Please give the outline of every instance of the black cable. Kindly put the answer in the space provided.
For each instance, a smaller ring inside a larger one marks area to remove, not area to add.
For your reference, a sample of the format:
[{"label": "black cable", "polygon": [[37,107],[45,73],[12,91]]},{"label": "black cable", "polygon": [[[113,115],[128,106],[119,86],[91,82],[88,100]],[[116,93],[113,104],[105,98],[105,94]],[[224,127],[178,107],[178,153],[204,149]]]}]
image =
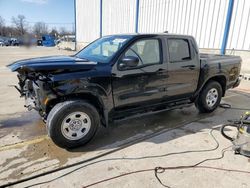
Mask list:
[{"label": "black cable", "polygon": [[221,133],[223,137],[224,135],[224,137],[232,142],[234,141],[234,138],[231,137],[226,134],[225,135],[224,129],[227,127],[234,127],[238,129],[239,129],[239,125],[235,124],[224,124],[221,128]]},{"label": "black cable", "polygon": [[[169,153],[161,155],[154,155],[141,157],[127,158],[115,158],[105,159],[93,162],[79,167],[71,171],[64,174],[53,179],[35,184],[26,187],[30,187],[47,183],[49,183],[63,177],[76,171],[82,168],[102,162],[120,160],[137,160],[153,158],[157,158],[164,157],[172,155],[184,154],[186,153],[205,152],[213,151],[219,148],[219,144],[218,142],[212,133],[215,129],[211,129],[210,134],[215,142],[216,142],[216,146],[215,147],[211,149],[199,150],[188,150],[186,151]],[[250,109],[238,108],[232,108],[231,104],[223,103],[219,105],[221,106],[219,107],[227,109],[244,110],[248,110]],[[215,160],[218,158],[213,159],[206,159],[202,161],[195,165],[196,166],[206,161],[211,160]],[[224,157],[224,153],[223,152],[222,158]],[[155,177],[157,178],[160,183],[159,178]],[[167,185],[166,187],[168,187]],[[159,169],[158,170],[159,172]],[[156,171],[157,173],[157,170]]]},{"label": "black cable", "polygon": [[[82,187],[86,188],[91,187],[108,181],[120,178],[126,176],[139,173],[145,172],[154,171],[155,178],[156,178],[161,185],[165,187],[169,188],[171,187],[167,185],[162,182],[158,175],[158,174],[163,173],[167,170],[176,170],[181,169],[198,168],[202,168],[219,170],[233,172],[237,172],[246,173],[250,174],[250,171],[243,171],[239,170],[227,169],[220,168],[208,166],[199,166],[197,165],[206,162],[204,161],[211,160],[217,160],[223,158],[227,148],[230,148],[228,147],[222,150],[222,156],[214,158],[206,159],[199,162],[194,165],[182,166],[163,167],[157,167],[153,168],[145,169],[140,170],[132,171],[115,176],[97,181],[97,182],[92,183]],[[231,145],[230,147],[232,147]]]},{"label": "black cable", "polygon": [[245,111],[243,110],[249,111],[250,109],[237,107],[232,107],[230,104],[226,103],[222,103],[218,106],[225,109],[241,110],[242,110]]},{"label": "black cable", "polygon": [[226,109],[232,108],[232,106],[230,104],[226,103],[220,103],[219,107]]},{"label": "black cable", "polygon": [[224,154],[229,147],[233,147],[231,146],[228,147],[222,150],[222,156],[214,158],[206,159],[199,162],[194,165],[182,166],[163,167],[157,167],[153,168],[145,169],[140,170],[132,171],[115,176],[97,181],[97,182],[92,183],[82,187],[86,188],[91,187],[108,181],[120,178],[126,176],[134,174],[146,172],[153,171],[155,172],[155,176],[156,178],[162,186],[170,188],[169,187],[169,186],[164,184],[161,180],[158,175],[160,173],[164,173],[166,169],[167,170],[176,170],[181,169],[198,168],[213,169],[217,170],[233,172],[245,173],[250,174],[250,171],[244,171],[240,170],[228,169],[221,168],[208,166],[199,166],[197,165],[206,162],[204,161],[211,160],[216,160],[220,159],[224,157]]},{"label": "black cable", "polygon": [[219,145],[219,143],[213,134],[213,131],[217,129],[216,128],[212,128],[209,133],[213,139],[213,140],[216,144],[213,148],[209,149],[193,150],[187,150],[185,151],[168,153],[160,155],[153,155],[140,157],[136,157],[118,158],[111,158],[99,160],[85,165],[81,166],[62,175],[47,181],[45,181],[27,186],[26,187],[26,188],[35,186],[40,185],[47,183],[49,183],[56,180],[66,176],[72,173],[81,169],[98,163],[110,161],[125,160],[138,160],[154,158],[159,158],[173,155],[177,155],[181,154],[190,153],[209,152],[214,151],[218,149]]},{"label": "black cable", "polygon": [[[165,187],[170,188],[170,187],[164,184],[161,180],[158,175],[159,173],[163,173],[166,171],[164,170],[175,169],[181,169],[194,168],[201,164],[202,164],[207,161],[218,160],[223,159],[225,155],[225,152],[230,151],[226,149],[233,147],[232,146],[234,145],[231,145],[225,148],[221,151],[221,156],[218,157],[205,159],[193,165],[184,166],[170,167],[156,167],[155,170],[155,176],[158,181],[161,185]],[[88,187],[90,186],[85,186]]]},{"label": "black cable", "polygon": [[[65,166],[50,170],[50,171],[45,172],[35,175],[25,178],[13,182],[9,182],[0,186],[0,188],[8,187],[11,186],[15,185],[28,181],[44,176],[63,170],[86,163],[92,161],[110,154],[121,150],[131,145],[139,142],[153,137],[164,133],[180,127],[184,125],[182,123],[181,125],[168,129],[154,133],[147,135],[144,136],[140,138],[134,139],[134,140],[123,145],[118,148],[93,157],[85,160],[81,161]],[[189,123],[193,122],[194,121],[190,121]]]},{"label": "black cable", "polygon": [[[210,132],[213,139],[216,143],[216,144],[215,148],[211,149],[199,150],[186,151],[169,153],[161,155],[155,155],[142,157],[134,158],[114,158],[101,160],[94,162],[88,164],[75,169],[63,175],[48,181],[46,181],[32,185],[26,187],[29,187],[42,184],[51,182],[55,180],[65,176],[78,170],[82,168],[102,162],[116,160],[137,160],[144,159],[164,157],[172,155],[183,154],[188,153],[203,152],[207,152],[216,150],[219,146],[219,144],[217,140],[215,138],[212,133],[214,129],[210,129],[212,130]],[[0,188],[8,186],[10,186],[18,184],[37,178],[56,172],[67,169],[71,167],[77,166],[82,164],[96,159],[100,157],[102,157],[114,152],[115,151],[111,151],[101,155],[94,157],[93,158],[78,162],[79,163],[74,163],[74,164],[62,167],[46,172],[27,178],[22,179],[15,182],[8,183],[4,185],[1,185]],[[229,105],[227,106],[232,108],[231,105],[227,104]],[[236,109],[244,110],[246,109],[243,109],[238,108]],[[123,148],[122,146],[121,150]]]},{"label": "black cable", "polygon": [[165,187],[170,188],[170,186],[164,184],[161,180],[158,175],[160,173],[164,173],[165,172],[165,168],[160,167],[156,167],[154,170],[154,174],[156,178],[161,185]]}]

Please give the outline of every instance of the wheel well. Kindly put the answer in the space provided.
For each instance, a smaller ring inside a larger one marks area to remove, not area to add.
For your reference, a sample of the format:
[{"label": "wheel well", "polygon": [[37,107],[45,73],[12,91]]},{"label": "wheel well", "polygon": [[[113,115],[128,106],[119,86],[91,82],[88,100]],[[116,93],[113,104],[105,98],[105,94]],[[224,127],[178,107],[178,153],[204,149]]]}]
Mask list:
[{"label": "wheel well", "polygon": [[226,89],[226,77],[224,76],[216,76],[211,78],[205,83],[208,83],[210,81],[215,81],[219,83],[220,84],[222,88],[222,93],[223,91],[222,96],[224,97]]},{"label": "wheel well", "polygon": [[100,117],[103,124],[105,121],[103,108],[103,104],[101,102],[97,97],[93,95],[88,93],[83,93],[85,94],[75,94],[64,96],[54,99],[50,101],[49,101],[46,107],[46,114],[48,114],[51,110],[57,103],[69,100],[84,100],[93,105],[97,110],[100,115]]}]

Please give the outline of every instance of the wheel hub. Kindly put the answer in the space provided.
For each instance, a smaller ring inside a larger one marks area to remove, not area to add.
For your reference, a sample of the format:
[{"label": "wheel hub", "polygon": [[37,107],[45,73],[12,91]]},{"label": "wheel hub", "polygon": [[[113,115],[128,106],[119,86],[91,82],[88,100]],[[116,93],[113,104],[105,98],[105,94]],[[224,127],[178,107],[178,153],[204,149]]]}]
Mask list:
[{"label": "wheel hub", "polygon": [[218,99],[218,92],[216,88],[213,88],[209,90],[207,94],[206,99],[207,104],[209,107],[213,107],[214,106]]},{"label": "wheel hub", "polygon": [[82,138],[89,132],[91,125],[91,120],[89,116],[86,113],[82,112],[73,112],[64,118],[64,119],[61,126],[61,130],[64,137],[70,140],[78,140]]},{"label": "wheel hub", "polygon": [[69,123],[69,128],[73,131],[77,131],[82,127],[82,123],[81,120],[77,119],[73,120]]}]

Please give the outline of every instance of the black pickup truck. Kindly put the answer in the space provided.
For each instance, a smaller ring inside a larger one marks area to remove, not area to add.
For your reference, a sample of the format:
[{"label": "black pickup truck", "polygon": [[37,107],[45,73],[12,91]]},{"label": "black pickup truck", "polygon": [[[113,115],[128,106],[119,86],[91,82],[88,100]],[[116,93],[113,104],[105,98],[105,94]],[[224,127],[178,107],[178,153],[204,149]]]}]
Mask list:
[{"label": "black pickup truck", "polygon": [[184,107],[194,103],[200,112],[204,113],[215,111],[227,89],[236,87],[240,84],[239,77],[241,65],[241,58],[237,56],[200,54],[195,40],[192,36],[165,34],[129,34],[127,35],[114,35],[102,37],[91,43],[75,55],[71,56],[58,56],[37,58],[18,61],[7,66],[12,70],[18,72],[19,85],[17,89],[26,100],[26,106],[29,110],[33,109],[37,110],[46,122],[49,135],[58,146],[70,148],[85,144],[94,136],[100,124],[106,126],[114,120],[130,117],[134,115],[143,114]]}]

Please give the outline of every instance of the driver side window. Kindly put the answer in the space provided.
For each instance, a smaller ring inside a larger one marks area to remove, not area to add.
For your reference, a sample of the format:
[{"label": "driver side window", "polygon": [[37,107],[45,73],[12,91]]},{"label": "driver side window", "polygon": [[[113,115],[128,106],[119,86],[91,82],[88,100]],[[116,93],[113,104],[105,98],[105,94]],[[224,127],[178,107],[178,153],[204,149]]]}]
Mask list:
[{"label": "driver side window", "polygon": [[139,60],[138,66],[160,63],[160,51],[159,40],[155,39],[146,39],[138,41],[129,48],[125,54],[125,58],[127,56],[133,56],[138,58]]}]

